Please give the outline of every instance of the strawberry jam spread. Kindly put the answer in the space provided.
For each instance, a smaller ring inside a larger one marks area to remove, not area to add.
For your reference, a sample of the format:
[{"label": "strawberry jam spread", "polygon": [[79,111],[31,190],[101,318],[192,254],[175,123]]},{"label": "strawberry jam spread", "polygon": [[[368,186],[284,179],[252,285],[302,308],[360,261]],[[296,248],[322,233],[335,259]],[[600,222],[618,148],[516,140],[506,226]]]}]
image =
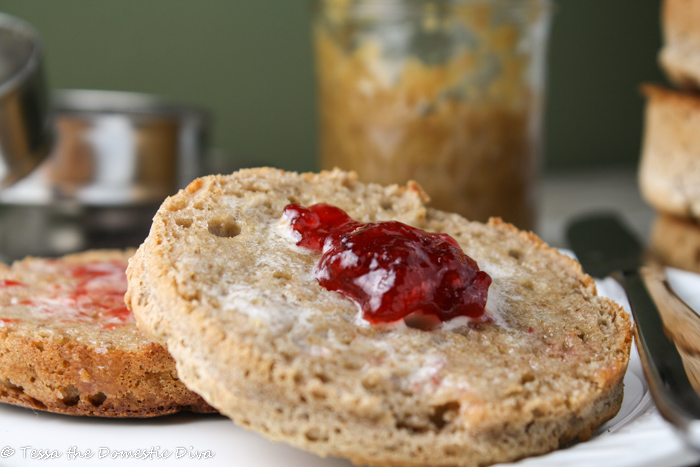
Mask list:
[{"label": "strawberry jam spread", "polygon": [[356,222],[340,209],[328,204],[316,204],[307,208],[296,204],[289,204],[283,214],[289,222],[299,246],[322,254],[315,274],[320,285],[354,300],[360,307],[366,320],[374,324],[392,322],[409,317],[444,322],[460,316],[476,319],[483,318],[491,278],[486,272],[480,271],[476,262],[465,254],[454,239],[447,234],[427,232],[396,221],[369,223]]},{"label": "strawberry jam spread", "polygon": [[15,280],[5,279],[0,280],[0,308],[8,311],[9,318],[0,317],[0,326],[18,321],[12,317],[14,307],[20,307],[18,311],[24,317],[28,316],[23,307],[32,307],[31,316],[38,321],[64,324],[80,322],[92,324],[101,329],[113,329],[136,324],[133,315],[125,306],[124,295],[127,289],[126,262],[121,260],[109,261],[99,261],[74,264],[63,261],[47,260],[39,263],[41,270],[28,269],[27,274],[40,275],[36,283],[24,284]]},{"label": "strawberry jam spread", "polygon": [[109,263],[102,262],[100,263],[90,263],[71,269],[71,275],[78,280],[73,293],[68,296],[75,301],[75,306],[81,311],[88,310],[96,316],[100,322],[99,327],[105,329],[112,329],[126,323],[133,322],[133,315],[127,308],[124,301],[126,290],[125,264],[118,262]]},{"label": "strawberry jam spread", "polygon": [[2,279],[4,280],[0,280],[0,287],[23,286],[25,285],[20,282],[16,281],[7,279]]}]

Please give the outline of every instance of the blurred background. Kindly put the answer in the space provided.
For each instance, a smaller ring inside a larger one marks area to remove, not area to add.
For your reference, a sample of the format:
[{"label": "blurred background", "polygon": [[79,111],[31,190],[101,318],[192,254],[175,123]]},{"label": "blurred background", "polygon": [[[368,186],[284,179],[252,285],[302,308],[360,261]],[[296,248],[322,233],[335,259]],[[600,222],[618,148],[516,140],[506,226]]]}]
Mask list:
[{"label": "blurred background", "polygon": [[[45,43],[47,80],[52,88],[103,89],[150,93],[209,108],[214,118],[209,144],[215,149],[213,170],[225,172],[240,167],[266,164],[294,170],[313,170],[317,168],[317,119],[309,2],[302,0],[147,0],[60,0],[0,0],[0,11],[22,18],[38,29]],[[664,82],[655,59],[660,46],[659,0],[557,0],[550,41],[546,122],[545,167],[548,172],[605,166],[635,166],[639,156],[643,103],[637,88],[642,81]]]}]

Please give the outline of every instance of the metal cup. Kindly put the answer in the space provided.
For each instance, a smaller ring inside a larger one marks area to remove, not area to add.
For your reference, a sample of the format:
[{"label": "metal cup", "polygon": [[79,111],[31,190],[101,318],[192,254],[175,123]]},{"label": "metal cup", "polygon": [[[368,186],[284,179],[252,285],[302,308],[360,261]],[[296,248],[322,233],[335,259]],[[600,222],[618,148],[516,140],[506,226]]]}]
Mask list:
[{"label": "metal cup", "polygon": [[35,30],[27,24],[9,15],[0,14],[0,189],[9,186],[32,171],[48,153],[51,143],[52,127],[48,109],[45,83],[42,70],[43,48],[39,37]]},{"label": "metal cup", "polygon": [[56,144],[48,158],[28,177],[0,193],[0,255],[6,261],[29,255],[54,256],[91,248],[121,248],[139,245],[148,233],[153,215],[162,201],[205,171],[206,138],[209,118],[204,110],[148,95],[113,91],[70,90],[56,92],[53,99],[56,127]]}]

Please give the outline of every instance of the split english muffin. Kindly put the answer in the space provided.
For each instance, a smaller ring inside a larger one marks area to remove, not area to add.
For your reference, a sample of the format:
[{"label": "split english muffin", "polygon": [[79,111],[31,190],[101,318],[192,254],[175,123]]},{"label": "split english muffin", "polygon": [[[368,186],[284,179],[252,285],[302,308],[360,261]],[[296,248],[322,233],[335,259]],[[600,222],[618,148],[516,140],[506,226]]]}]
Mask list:
[{"label": "split english muffin", "polygon": [[[494,219],[485,225],[429,208],[425,194],[415,183],[404,187],[360,183],[354,174],[338,170],[306,175],[265,168],[201,178],[164,202],[154,219],[149,236],[129,263],[127,300],[144,334],[165,345],[176,360],[181,380],[237,424],[320,455],[346,457],[354,463],[383,466],[478,466],[549,452],[575,439],[587,440],[600,425],[617,414],[623,397],[623,379],[629,357],[632,330],[628,315],[613,301],[597,296],[593,280],[582,272],[579,264],[544,244],[536,236]],[[282,215],[286,206],[294,203],[305,206],[328,202],[360,222],[398,221],[427,231],[448,233],[491,279],[484,320],[454,319],[429,330],[408,326],[402,321],[384,325],[369,324],[350,299],[320,286],[315,273],[320,255],[298,247]]]}]

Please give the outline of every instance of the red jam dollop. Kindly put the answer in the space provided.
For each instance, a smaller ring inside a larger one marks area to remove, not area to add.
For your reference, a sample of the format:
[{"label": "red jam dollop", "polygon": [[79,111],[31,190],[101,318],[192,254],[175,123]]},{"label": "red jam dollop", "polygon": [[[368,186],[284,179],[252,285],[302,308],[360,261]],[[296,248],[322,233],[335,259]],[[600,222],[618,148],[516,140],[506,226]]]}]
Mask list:
[{"label": "red jam dollop", "polygon": [[320,285],[354,300],[362,310],[364,319],[374,324],[398,321],[403,318],[416,316],[447,321],[459,316],[477,319],[483,317],[491,278],[486,272],[480,271],[476,262],[465,254],[453,238],[444,233],[430,233],[396,221],[369,223],[356,222],[341,209],[331,205],[320,203],[307,208],[296,204],[289,204],[283,212],[298,239],[297,245],[322,254],[316,273]]}]

